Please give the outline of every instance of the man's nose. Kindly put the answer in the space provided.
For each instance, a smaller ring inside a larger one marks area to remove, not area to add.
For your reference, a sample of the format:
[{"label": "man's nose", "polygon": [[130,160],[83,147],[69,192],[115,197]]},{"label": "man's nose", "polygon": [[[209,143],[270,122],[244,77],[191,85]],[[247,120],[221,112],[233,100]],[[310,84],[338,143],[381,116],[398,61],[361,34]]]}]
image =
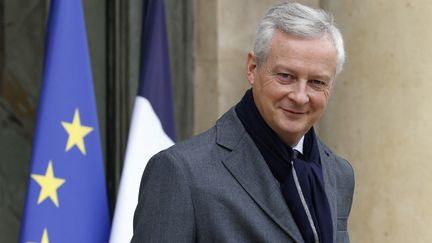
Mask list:
[{"label": "man's nose", "polygon": [[303,105],[309,102],[309,96],[307,92],[307,87],[306,82],[298,81],[296,83],[292,85],[292,88],[288,94],[288,98],[294,102],[298,105]]}]

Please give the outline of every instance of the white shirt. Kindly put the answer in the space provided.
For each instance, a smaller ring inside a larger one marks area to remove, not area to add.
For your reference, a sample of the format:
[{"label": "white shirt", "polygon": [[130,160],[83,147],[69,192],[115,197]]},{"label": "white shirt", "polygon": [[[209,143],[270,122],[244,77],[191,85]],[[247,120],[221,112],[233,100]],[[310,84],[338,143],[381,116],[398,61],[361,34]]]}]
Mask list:
[{"label": "white shirt", "polygon": [[293,149],[294,149],[301,153],[302,155],[303,153],[303,148],[304,140],[304,136],[302,136],[302,137],[298,143],[294,146],[293,145]]}]

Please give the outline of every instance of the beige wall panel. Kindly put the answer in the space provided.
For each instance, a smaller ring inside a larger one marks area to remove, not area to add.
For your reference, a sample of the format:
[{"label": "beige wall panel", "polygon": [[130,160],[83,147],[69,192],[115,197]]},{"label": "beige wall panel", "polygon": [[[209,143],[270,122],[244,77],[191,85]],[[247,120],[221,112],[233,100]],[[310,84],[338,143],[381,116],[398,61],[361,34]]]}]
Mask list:
[{"label": "beige wall panel", "polygon": [[217,111],[218,107],[217,100],[217,89],[216,85],[217,77],[217,73],[213,71],[217,68],[217,62],[210,60],[206,61],[201,61],[195,64],[195,80],[200,80],[199,82],[195,82],[194,85],[195,92],[194,93],[195,97],[194,102],[194,133],[198,133],[206,130],[211,126],[208,124],[214,124],[214,122],[217,118]]},{"label": "beige wall panel", "polygon": [[217,40],[217,17],[217,0],[209,0],[205,1],[201,0],[196,0],[195,3],[196,14],[195,31],[195,48],[194,53],[195,63],[194,86],[194,133],[198,133],[210,128],[209,124],[212,124],[217,118],[217,102],[218,60],[217,51],[218,47]]},{"label": "beige wall panel", "polygon": [[343,1],[323,0],[321,5],[333,13],[345,37],[348,59],[343,73],[338,79],[328,110],[319,127],[320,136],[337,152],[349,159],[355,168],[356,176],[356,190],[350,222],[351,240],[355,243],[379,243],[432,242],[432,232],[429,228],[432,224],[432,185],[431,177],[432,167],[432,111],[432,83],[429,79],[432,75],[432,30],[429,28],[432,22],[432,2],[427,0],[398,1],[384,0],[347,0]]}]

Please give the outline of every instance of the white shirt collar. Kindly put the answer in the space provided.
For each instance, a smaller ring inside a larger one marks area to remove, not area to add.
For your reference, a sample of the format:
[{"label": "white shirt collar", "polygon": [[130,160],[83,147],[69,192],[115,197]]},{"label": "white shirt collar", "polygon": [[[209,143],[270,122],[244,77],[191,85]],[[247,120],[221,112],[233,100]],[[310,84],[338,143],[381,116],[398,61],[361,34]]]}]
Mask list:
[{"label": "white shirt collar", "polygon": [[294,146],[293,145],[293,149],[297,150],[298,151],[302,154],[303,154],[303,150],[304,136],[302,136],[302,137],[298,143]]}]

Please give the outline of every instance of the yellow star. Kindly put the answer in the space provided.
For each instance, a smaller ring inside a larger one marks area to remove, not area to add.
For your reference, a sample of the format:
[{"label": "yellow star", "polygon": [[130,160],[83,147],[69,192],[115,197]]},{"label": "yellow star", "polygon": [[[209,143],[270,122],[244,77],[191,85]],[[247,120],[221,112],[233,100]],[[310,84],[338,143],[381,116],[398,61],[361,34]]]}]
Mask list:
[{"label": "yellow star", "polygon": [[[48,243],[49,243],[48,234],[48,232],[46,228],[45,227],[43,233],[40,243]],[[27,243],[38,243],[40,242],[33,242],[27,241]]]},{"label": "yellow star", "polygon": [[55,206],[59,207],[58,197],[57,196],[57,189],[65,183],[65,179],[56,178],[54,175],[53,167],[52,165],[52,161],[49,161],[49,162],[45,175],[41,175],[33,174],[30,176],[40,185],[41,189],[37,203],[39,204],[49,197],[55,205]]},{"label": "yellow star", "polygon": [[80,117],[78,108],[77,110],[76,108],[74,115],[72,123],[65,122],[61,122],[64,128],[67,132],[69,136],[66,147],[66,152],[70,150],[72,147],[76,145],[81,152],[85,155],[86,153],[84,142],[84,137],[88,134],[93,130],[93,129],[94,128],[81,125]]},{"label": "yellow star", "polygon": [[49,243],[48,234],[48,232],[46,228],[44,228],[43,234],[41,239],[41,243]]}]

